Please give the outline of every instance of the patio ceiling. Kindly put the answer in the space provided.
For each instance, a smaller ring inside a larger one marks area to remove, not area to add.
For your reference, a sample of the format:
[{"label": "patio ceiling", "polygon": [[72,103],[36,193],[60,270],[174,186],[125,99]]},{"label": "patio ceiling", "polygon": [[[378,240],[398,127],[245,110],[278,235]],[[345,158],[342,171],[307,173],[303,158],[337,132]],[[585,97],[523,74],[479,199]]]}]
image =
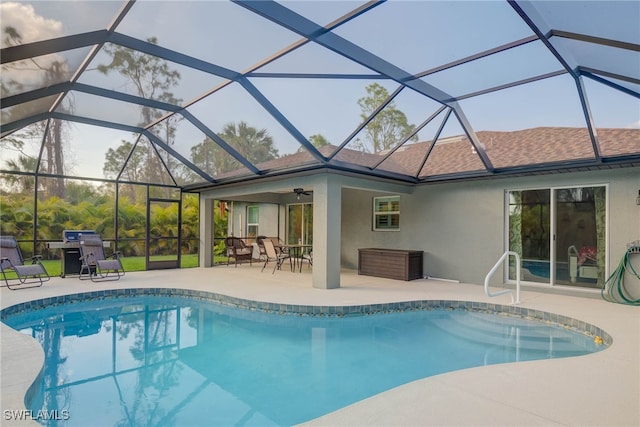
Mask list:
[{"label": "patio ceiling", "polygon": [[[1,172],[158,183],[193,189],[273,175],[315,169],[335,169],[416,183],[515,173],[535,173],[558,169],[636,166],[640,163],[640,5],[634,1],[333,1],[212,1],[76,1],[43,1],[1,2],[2,29]],[[146,162],[164,170],[160,179],[133,173]]]}]

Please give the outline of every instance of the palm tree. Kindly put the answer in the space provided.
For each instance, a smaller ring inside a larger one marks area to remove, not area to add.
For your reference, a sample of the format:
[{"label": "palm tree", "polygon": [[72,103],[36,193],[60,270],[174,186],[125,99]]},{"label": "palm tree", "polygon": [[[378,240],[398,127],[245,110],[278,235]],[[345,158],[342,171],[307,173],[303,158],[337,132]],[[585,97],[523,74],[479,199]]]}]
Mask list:
[{"label": "palm tree", "polygon": [[278,158],[278,150],[274,147],[272,138],[268,133],[266,129],[257,130],[256,128],[249,126],[246,122],[242,121],[236,124],[232,122],[225,125],[220,136],[248,160],[255,164]]},{"label": "palm tree", "polygon": [[[266,129],[258,130],[242,121],[237,124],[233,122],[226,124],[220,134],[221,138],[247,160],[254,164],[265,162],[279,157],[278,151],[275,147],[273,140]],[[192,162],[206,172],[214,176],[241,168],[241,164],[234,158],[222,149],[219,145],[207,137],[203,142],[191,148],[191,158]]]},{"label": "palm tree", "polygon": [[[35,180],[32,175],[4,174],[2,176],[5,183],[6,183],[17,191],[23,193],[33,193],[34,190]],[[27,172],[35,172],[37,165],[37,160],[36,158],[24,155],[20,155],[17,159],[10,159],[5,162],[7,169],[16,171]]]}]

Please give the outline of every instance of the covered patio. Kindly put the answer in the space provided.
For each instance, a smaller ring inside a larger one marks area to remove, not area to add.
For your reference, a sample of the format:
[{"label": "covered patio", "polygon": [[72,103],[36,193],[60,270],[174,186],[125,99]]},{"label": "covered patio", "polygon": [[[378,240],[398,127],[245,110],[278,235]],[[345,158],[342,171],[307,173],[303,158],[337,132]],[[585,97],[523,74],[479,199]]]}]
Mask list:
[{"label": "covered patio", "polygon": [[[302,173],[290,178],[268,180],[204,191],[200,195],[200,210],[202,216],[200,234],[204,236],[199,265],[206,267],[212,266],[214,244],[213,237],[215,233],[213,217],[215,209],[214,201],[219,200],[231,201],[240,199],[245,205],[267,203],[277,206],[279,212],[289,203],[295,202],[293,188],[304,188],[307,194],[296,198],[312,205],[312,230],[317,230],[313,235],[312,246],[314,257],[311,283],[313,287],[323,289],[333,289],[341,286],[341,269],[344,264],[344,236],[341,225],[346,219],[357,213],[343,207],[343,188],[352,189],[373,194],[410,194],[414,191],[410,185],[382,180],[368,180],[355,176],[327,173]],[[287,236],[285,213],[278,213],[262,223],[263,229],[276,230],[272,233],[266,232],[267,235]],[[233,233],[234,229],[230,225],[228,232]],[[350,234],[348,229],[344,233]],[[354,248],[347,248],[353,252]]]}]

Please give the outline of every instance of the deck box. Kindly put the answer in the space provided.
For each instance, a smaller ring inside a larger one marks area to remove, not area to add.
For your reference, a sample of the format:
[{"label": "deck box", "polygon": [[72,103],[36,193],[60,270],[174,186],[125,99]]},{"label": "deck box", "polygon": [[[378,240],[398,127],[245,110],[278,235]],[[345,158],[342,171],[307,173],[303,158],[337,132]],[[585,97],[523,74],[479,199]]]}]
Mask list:
[{"label": "deck box", "polygon": [[423,277],[423,251],[395,249],[371,248],[363,248],[359,250],[358,263],[358,274],[386,278],[409,281]]}]

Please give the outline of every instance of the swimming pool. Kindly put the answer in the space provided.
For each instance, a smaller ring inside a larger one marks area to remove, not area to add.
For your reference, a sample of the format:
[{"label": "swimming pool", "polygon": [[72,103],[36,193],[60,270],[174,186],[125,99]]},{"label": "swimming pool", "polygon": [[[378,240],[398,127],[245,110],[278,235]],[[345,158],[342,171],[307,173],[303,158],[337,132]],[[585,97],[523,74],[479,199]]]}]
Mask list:
[{"label": "swimming pool", "polygon": [[309,420],[407,382],[444,372],[489,364],[580,355],[606,348],[594,342],[594,335],[602,336],[607,344],[611,338],[594,326],[552,314],[510,306],[452,301],[419,301],[351,307],[288,306],[235,299],[204,292],[147,289],[78,294],[11,307],[2,311],[3,322],[37,338],[48,355],[35,398],[29,403],[32,411],[69,411],[63,425],[121,425],[291,425]]}]

